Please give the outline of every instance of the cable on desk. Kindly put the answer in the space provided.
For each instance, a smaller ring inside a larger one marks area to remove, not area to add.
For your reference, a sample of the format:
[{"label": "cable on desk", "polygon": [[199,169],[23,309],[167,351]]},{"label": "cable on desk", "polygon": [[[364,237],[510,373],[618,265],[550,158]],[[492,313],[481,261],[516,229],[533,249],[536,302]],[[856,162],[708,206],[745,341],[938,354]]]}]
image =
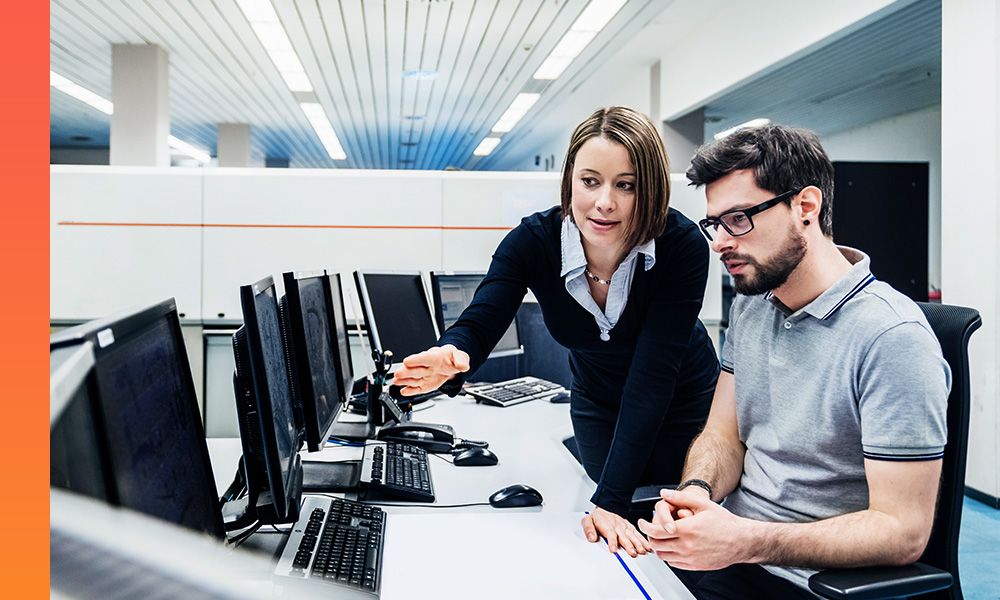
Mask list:
[{"label": "cable on desk", "polygon": [[427,453],[430,455],[440,459],[449,464],[450,464],[454,465],[454,461],[448,459],[441,455],[432,453]]},{"label": "cable on desk", "polygon": [[255,533],[261,528],[262,524],[259,520],[257,522],[245,531],[227,540],[227,542],[234,547],[238,547],[247,539]]},{"label": "cable on desk", "polygon": [[337,445],[349,447],[365,447],[366,444],[363,442],[357,442],[349,440],[339,438],[331,437],[327,442]]},{"label": "cable on desk", "polygon": [[279,533],[284,534],[290,533],[293,529],[295,527],[290,527],[287,529],[280,529],[278,528],[274,525],[270,525],[270,528]]},{"label": "cable on desk", "polygon": [[[385,506],[394,507],[434,508],[446,509],[479,506],[490,506],[489,502],[484,502],[444,505],[426,504],[394,503],[372,502],[358,499],[357,502],[379,507]],[[336,499],[343,499],[341,497],[323,493],[311,493],[308,495],[319,496],[324,496]]]}]

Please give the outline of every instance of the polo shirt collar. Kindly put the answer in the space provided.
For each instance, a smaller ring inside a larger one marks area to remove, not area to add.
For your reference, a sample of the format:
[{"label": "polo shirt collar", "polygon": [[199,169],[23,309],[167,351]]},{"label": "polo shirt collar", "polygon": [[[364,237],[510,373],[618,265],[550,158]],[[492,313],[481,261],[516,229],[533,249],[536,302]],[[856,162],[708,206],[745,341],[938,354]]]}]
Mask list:
[{"label": "polo shirt collar", "polygon": [[[800,310],[820,320],[828,319],[847,302],[875,280],[870,270],[870,258],[864,253],[856,249],[845,246],[836,246],[841,253],[853,266],[841,279],[811,302]],[[767,292],[766,297],[769,301],[780,309],[787,311],[783,304],[771,292]]]},{"label": "polo shirt collar", "polygon": [[[561,230],[561,266],[560,277],[564,277],[578,270],[582,271],[587,264],[579,230],[570,218],[564,218]],[[644,270],[649,271],[655,264],[655,238],[637,246],[626,256],[624,263],[637,253],[642,253]]]}]

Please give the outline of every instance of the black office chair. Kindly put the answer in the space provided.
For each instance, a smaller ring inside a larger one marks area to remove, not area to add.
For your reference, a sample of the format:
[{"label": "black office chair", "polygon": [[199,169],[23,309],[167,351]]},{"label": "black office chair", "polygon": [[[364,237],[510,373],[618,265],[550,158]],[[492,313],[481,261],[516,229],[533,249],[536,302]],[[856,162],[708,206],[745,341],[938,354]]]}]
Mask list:
[{"label": "black office chair", "polygon": [[947,417],[948,439],[943,460],[940,496],[929,542],[919,562],[901,567],[880,567],[825,570],[809,578],[809,589],[825,598],[835,599],[868,600],[917,597],[929,600],[962,600],[958,559],[958,543],[964,492],[970,407],[968,344],[972,333],[982,325],[979,313],[972,308],[928,303],[918,303],[939,340],[946,360],[952,372],[952,387],[948,402]]}]

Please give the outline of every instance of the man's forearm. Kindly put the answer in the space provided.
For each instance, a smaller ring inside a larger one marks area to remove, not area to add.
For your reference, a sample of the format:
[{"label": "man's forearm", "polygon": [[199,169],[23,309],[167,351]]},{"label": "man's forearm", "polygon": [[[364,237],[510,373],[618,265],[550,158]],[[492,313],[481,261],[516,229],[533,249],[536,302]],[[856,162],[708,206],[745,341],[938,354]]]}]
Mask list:
[{"label": "man's forearm", "polygon": [[919,559],[927,542],[930,526],[924,531],[909,530],[894,516],[874,510],[864,510],[810,523],[774,523],[750,521],[745,531],[745,542],[749,555],[748,562],[800,567],[827,568],[909,564]]},{"label": "man's forearm", "polygon": [[719,501],[733,491],[739,483],[742,474],[745,448],[738,440],[732,440],[706,428],[693,442],[687,456],[681,481],[692,479],[701,479],[709,483],[713,488],[712,500]]}]

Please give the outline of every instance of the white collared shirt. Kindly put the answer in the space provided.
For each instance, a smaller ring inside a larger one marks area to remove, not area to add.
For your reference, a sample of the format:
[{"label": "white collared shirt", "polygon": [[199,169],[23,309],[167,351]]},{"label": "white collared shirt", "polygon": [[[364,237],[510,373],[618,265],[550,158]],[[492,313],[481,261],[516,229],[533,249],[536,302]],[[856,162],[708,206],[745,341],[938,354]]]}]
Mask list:
[{"label": "white collared shirt", "polygon": [[644,270],[649,271],[655,264],[655,240],[651,240],[632,249],[618,267],[612,276],[604,311],[601,310],[592,296],[584,271],[588,267],[579,230],[570,218],[564,218],[561,231],[561,257],[562,265],[560,276],[564,278],[566,290],[581,306],[594,316],[596,322],[601,331],[601,339],[607,341],[626,305],[632,282],[635,261],[638,254],[643,254]]}]

